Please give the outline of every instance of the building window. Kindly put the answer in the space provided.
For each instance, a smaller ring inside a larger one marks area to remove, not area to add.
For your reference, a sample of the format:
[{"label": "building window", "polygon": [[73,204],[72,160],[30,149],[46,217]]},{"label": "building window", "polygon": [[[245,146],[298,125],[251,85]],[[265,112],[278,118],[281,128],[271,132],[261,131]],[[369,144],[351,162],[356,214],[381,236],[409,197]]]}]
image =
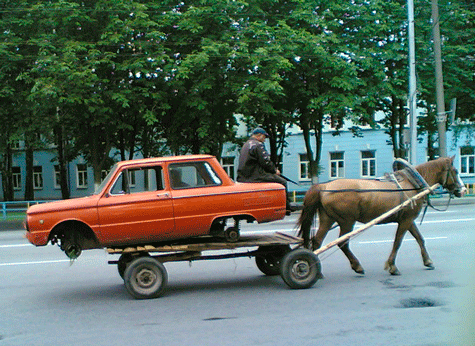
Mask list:
[{"label": "building window", "polygon": [[134,170],[129,170],[128,173],[129,185],[131,188],[136,186],[136,171]]},{"label": "building window", "polygon": [[33,169],[33,186],[35,190],[38,190],[43,188],[43,187],[42,166],[34,166]]},{"label": "building window", "polygon": [[302,180],[309,180],[311,179],[310,172],[310,164],[307,157],[307,154],[299,154],[299,179]]},{"label": "building window", "polygon": [[61,188],[60,175],[60,169],[59,165],[55,165],[54,168],[54,187],[55,189],[59,189]]},{"label": "building window", "polygon": [[375,151],[371,150],[364,150],[366,151],[361,151],[361,176],[364,178],[371,178],[376,177],[376,162]]},{"label": "building window", "polygon": [[14,167],[12,167],[12,178],[13,186],[14,190],[21,190],[21,171],[20,167],[16,166]]},{"label": "building window", "polygon": [[86,188],[88,187],[87,176],[87,165],[85,164],[78,164],[76,168],[76,174],[77,188]]},{"label": "building window", "polygon": [[13,140],[11,143],[11,147],[13,150],[17,150],[21,149],[21,147],[20,140]]},{"label": "building window", "polygon": [[475,147],[471,146],[463,146],[465,147],[460,147],[460,158],[461,162],[460,173],[463,174],[475,174]]},{"label": "building window", "polygon": [[343,178],[344,176],[344,152],[331,152],[330,155],[330,178]]},{"label": "building window", "polygon": [[223,157],[222,160],[222,166],[230,178],[234,180],[235,178],[235,168],[234,163],[235,157]]}]

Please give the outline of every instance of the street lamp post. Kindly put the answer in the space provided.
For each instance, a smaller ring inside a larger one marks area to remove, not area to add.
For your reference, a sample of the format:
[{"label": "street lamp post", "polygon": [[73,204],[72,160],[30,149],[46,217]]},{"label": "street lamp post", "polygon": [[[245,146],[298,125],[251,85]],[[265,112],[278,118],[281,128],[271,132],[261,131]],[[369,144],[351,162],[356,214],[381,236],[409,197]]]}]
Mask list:
[{"label": "street lamp post", "polygon": [[415,59],[414,27],[414,7],[413,0],[408,0],[408,24],[409,58],[409,108],[410,122],[409,126],[410,132],[410,161],[413,165],[417,164],[417,121],[416,108],[417,104],[416,99],[416,82]]},{"label": "street lamp post", "polygon": [[433,35],[435,66],[436,88],[437,118],[436,116],[439,139],[439,156],[443,157],[447,156],[446,141],[446,117],[444,95],[442,65],[440,32],[439,23],[438,0],[432,0],[432,13]]}]

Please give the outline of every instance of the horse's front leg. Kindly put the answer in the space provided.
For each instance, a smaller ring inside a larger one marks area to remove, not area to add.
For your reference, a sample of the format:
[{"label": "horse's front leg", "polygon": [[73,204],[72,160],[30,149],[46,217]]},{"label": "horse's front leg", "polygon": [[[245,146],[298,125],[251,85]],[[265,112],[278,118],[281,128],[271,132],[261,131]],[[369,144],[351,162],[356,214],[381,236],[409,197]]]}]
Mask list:
[{"label": "horse's front leg", "polygon": [[384,269],[389,271],[390,274],[395,275],[400,275],[400,273],[396,265],[395,266],[395,261],[397,253],[402,243],[403,238],[410,225],[407,224],[407,222],[403,222],[398,224],[398,227],[396,232],[395,241],[394,239],[392,250],[388,259],[385,264],[385,268]]},{"label": "horse's front leg", "polygon": [[409,231],[413,236],[416,240],[420,248],[423,261],[424,265],[430,269],[434,269],[433,261],[430,259],[429,255],[425,246],[425,242],[420,232],[415,224],[415,222],[412,222],[411,226],[409,227]]}]

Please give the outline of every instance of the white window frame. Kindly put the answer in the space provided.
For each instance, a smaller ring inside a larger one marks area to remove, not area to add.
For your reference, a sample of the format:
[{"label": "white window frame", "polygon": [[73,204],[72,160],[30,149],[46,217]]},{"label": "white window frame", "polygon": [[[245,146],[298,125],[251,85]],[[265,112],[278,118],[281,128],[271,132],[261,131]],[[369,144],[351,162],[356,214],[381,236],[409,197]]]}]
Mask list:
[{"label": "white window frame", "polygon": [[[345,176],[345,152],[343,151],[336,151],[334,152],[330,152],[329,155],[330,156],[329,165],[330,170],[329,171],[330,178],[333,179],[344,178]],[[336,154],[341,154],[343,158],[331,158],[333,157],[331,156]],[[333,174],[335,170],[336,174]]]},{"label": "white window frame", "polygon": [[20,140],[13,140],[11,143],[11,149],[15,150],[19,150],[22,149],[21,143]]},{"label": "white window frame", "polygon": [[[17,166],[13,166],[15,167],[12,167],[12,179],[13,189],[16,190],[21,190],[22,186],[22,180],[21,167]],[[14,170],[18,170],[18,172],[14,172]]]},{"label": "white window frame", "polygon": [[[460,175],[468,176],[469,175],[474,175],[475,173],[475,147],[471,146],[462,146],[464,147],[460,147]],[[462,154],[463,149],[472,149],[472,152],[467,154],[468,153]]]},{"label": "white window frame", "polygon": [[33,186],[34,190],[39,190],[43,189],[43,173],[42,166],[34,166],[33,169]]},{"label": "white window frame", "polygon": [[88,178],[87,165],[85,164],[77,164],[76,167],[76,187],[79,189],[86,189],[88,186]]},{"label": "white window frame", "polygon": [[310,171],[310,163],[307,157],[307,153],[301,154],[303,153],[299,154],[299,180],[302,181],[309,181],[311,180]]},{"label": "white window frame", "polygon": [[235,157],[233,156],[226,156],[221,158],[221,164],[223,168],[231,179],[235,180]]},{"label": "white window frame", "polygon": [[130,188],[134,188],[136,185],[136,176],[135,171],[128,171],[128,183]]},{"label": "white window frame", "polygon": [[60,181],[60,170],[59,165],[54,165],[53,174],[54,187],[55,189],[59,189],[61,188]]},{"label": "white window frame", "polygon": [[[376,170],[376,151],[374,150],[363,150],[360,152],[361,158],[361,168],[360,173],[362,178],[375,178],[377,173]],[[365,153],[371,153],[373,157],[363,157]],[[372,174],[371,175],[372,166],[374,169],[374,173]],[[367,173],[365,175],[365,171],[366,169]]]}]

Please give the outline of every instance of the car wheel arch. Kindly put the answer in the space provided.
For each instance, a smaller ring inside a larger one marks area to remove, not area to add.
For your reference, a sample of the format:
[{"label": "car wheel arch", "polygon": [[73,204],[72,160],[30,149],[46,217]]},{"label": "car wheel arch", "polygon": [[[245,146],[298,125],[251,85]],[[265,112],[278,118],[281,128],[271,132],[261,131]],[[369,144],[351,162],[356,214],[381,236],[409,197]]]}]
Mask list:
[{"label": "car wheel arch", "polygon": [[48,240],[52,242],[53,244],[64,238],[73,239],[78,242],[82,249],[87,249],[98,248],[100,244],[94,232],[89,225],[81,221],[75,220],[66,220],[61,222],[54,226],[49,235]]}]

